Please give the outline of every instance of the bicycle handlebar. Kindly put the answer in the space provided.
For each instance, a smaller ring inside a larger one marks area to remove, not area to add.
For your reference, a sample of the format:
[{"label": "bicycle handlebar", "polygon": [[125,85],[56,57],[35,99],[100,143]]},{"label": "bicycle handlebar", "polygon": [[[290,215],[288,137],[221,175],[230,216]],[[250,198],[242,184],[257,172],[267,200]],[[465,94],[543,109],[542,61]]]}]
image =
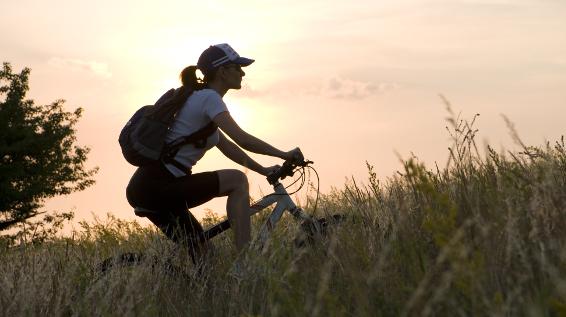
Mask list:
[{"label": "bicycle handlebar", "polygon": [[281,179],[281,180],[289,176],[293,176],[294,172],[297,167],[305,167],[315,162],[305,160],[301,157],[297,159],[286,160],[283,164],[281,168],[267,176],[268,182],[272,185],[276,183]]}]

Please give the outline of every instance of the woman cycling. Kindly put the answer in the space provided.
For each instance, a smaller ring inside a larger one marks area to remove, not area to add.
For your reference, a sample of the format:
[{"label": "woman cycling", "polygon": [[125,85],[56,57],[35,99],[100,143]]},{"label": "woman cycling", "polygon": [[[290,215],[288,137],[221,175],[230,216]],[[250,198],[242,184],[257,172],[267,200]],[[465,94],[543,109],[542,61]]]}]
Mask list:
[{"label": "woman cycling", "polygon": [[[286,152],[278,149],[244,131],[234,120],[222,99],[229,89],[240,89],[244,72],[241,67],[249,66],[254,60],[241,57],[227,44],[212,45],[202,53],[196,66],[190,66],[181,71],[181,80],[184,86],[194,91],[178,113],[166,137],[166,142],[172,142],[180,137],[189,135],[213,122],[220,128],[208,137],[204,146],[188,144],[181,147],[173,158],[177,164],[159,162],[138,168],[132,177],[127,188],[127,197],[130,205],[159,211],[147,217],[175,242],[187,245],[193,261],[202,253],[204,244],[203,228],[188,209],[202,204],[216,197],[227,196],[227,214],[235,233],[235,245],[238,250],[243,250],[250,240],[249,188],[246,175],[237,169],[228,169],[192,174],[191,169],[209,149],[215,146],[226,156],[235,162],[265,176],[276,170],[278,166],[264,167],[249,157],[241,148],[256,153],[280,158],[286,160],[302,156],[299,148]],[[197,67],[204,75],[202,81],[197,79],[196,73]],[[228,136],[236,142],[229,141]]]}]

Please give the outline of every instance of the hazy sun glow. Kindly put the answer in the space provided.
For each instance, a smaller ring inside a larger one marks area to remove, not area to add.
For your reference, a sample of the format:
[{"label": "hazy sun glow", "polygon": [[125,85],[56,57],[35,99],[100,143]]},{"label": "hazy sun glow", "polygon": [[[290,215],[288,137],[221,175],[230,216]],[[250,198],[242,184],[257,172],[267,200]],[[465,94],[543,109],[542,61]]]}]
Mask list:
[{"label": "hazy sun glow", "polygon": [[225,102],[231,115],[237,123],[241,126],[246,127],[253,123],[253,114],[249,111],[250,109],[246,107],[241,105],[240,102],[233,98],[225,97]]},{"label": "hazy sun glow", "polygon": [[228,96],[224,98],[230,112],[236,122],[244,129],[248,132],[262,137],[266,137],[276,132],[279,122],[275,122],[275,109],[270,108],[260,102],[247,98],[242,99],[235,97]]}]

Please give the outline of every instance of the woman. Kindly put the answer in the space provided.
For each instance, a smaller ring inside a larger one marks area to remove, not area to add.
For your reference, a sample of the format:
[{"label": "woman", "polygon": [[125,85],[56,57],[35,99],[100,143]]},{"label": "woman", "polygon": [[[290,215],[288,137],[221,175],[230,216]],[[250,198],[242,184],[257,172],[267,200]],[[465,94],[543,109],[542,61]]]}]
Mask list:
[{"label": "woman", "polygon": [[[242,149],[287,160],[302,155],[299,148],[289,151],[282,151],[255,137],[241,129],[232,117],[222,98],[231,89],[240,89],[244,72],[241,67],[249,66],[254,60],[241,57],[227,44],[212,45],[202,53],[196,66],[189,66],[181,72],[182,85],[195,90],[178,113],[166,137],[167,143],[206,127],[212,120],[220,129],[210,135],[204,147],[199,147],[189,144],[181,147],[173,159],[178,163],[174,165],[162,162],[139,168],[132,177],[127,188],[127,198],[131,205],[160,211],[158,214],[147,217],[174,241],[187,245],[193,261],[202,253],[204,240],[202,227],[193,215],[187,209],[204,203],[215,197],[228,196],[227,205],[227,214],[235,234],[235,245],[238,250],[242,250],[250,241],[249,189],[246,175],[239,170],[228,169],[192,174],[191,169],[203,156],[207,150],[215,146],[225,155],[235,162],[265,176],[276,170],[278,166],[264,167],[249,157]],[[204,79],[199,83],[196,74],[197,67],[204,75]],[[226,135],[236,142],[229,141]],[[183,166],[183,171],[178,162]]]}]

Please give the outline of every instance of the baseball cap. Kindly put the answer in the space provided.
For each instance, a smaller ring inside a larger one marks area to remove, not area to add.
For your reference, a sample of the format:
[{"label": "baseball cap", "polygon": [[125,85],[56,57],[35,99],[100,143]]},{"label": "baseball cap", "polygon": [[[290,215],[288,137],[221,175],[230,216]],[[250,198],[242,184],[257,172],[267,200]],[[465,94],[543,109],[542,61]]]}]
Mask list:
[{"label": "baseball cap", "polygon": [[225,43],[222,44],[212,45],[203,52],[198,59],[197,66],[205,76],[206,75],[212,73],[216,69],[221,66],[227,64],[237,64],[241,66],[247,66],[253,63],[255,60],[243,57],[242,57],[229,45]]}]

